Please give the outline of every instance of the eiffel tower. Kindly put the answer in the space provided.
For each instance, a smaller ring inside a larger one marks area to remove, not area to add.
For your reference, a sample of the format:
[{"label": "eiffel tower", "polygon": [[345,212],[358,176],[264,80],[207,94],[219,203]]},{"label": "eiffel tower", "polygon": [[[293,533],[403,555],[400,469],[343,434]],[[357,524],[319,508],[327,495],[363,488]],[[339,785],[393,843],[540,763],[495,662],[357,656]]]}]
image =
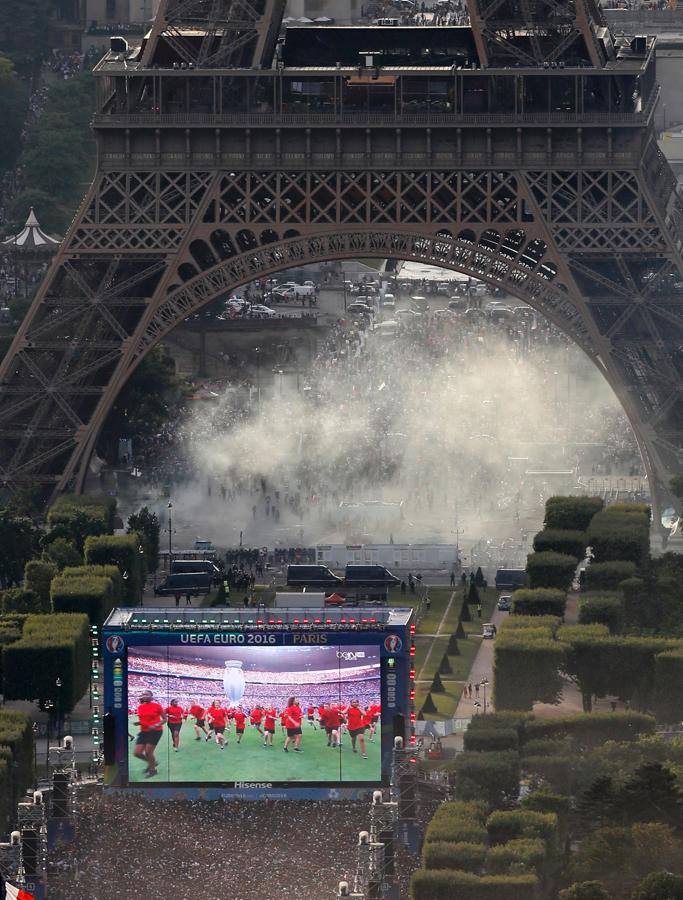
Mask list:
[{"label": "eiffel tower", "polygon": [[683,260],[681,256],[681,192],[657,145],[652,120],[658,96],[653,36],[612,36],[595,0],[469,0],[469,27],[293,27],[279,40],[284,0],[163,0],[149,33],[136,45],[116,36],[96,68],[97,106],[93,121],[99,159],[95,178],[0,369],[0,485],[7,494],[26,484],[40,485],[46,501],[61,489],[82,489],[100,429],[117,394],[146,353],[182,320],[253,279],[307,263],[362,257],[410,259],[450,268],[498,286],[531,305],[577,343],[614,389],[635,431],[650,483],[656,517],[671,501],[667,481],[680,469],[683,432]]}]

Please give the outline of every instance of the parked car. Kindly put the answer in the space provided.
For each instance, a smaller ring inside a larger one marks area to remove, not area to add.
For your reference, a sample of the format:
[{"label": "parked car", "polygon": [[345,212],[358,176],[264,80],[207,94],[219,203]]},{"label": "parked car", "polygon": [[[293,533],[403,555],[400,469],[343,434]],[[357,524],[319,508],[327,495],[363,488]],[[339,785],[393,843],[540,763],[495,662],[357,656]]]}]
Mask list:
[{"label": "parked car", "polygon": [[374,315],[374,310],[365,303],[356,301],[347,306],[347,312],[353,315],[365,315],[371,317]]},{"label": "parked car", "polygon": [[500,611],[505,611],[509,612],[511,610],[512,602],[512,596],[508,594],[501,594],[497,602],[497,609]]},{"label": "parked car", "polygon": [[418,322],[422,317],[420,313],[410,309],[404,309],[396,312],[395,315],[397,320],[406,324]]},{"label": "parked car", "polygon": [[395,309],[395,296],[390,293],[385,293],[385,294],[382,300],[382,306],[387,309]]},{"label": "parked car", "polygon": [[248,314],[257,318],[271,318],[279,315],[274,310],[262,304],[252,304],[248,311]]},{"label": "parked car", "polygon": [[497,627],[492,623],[486,623],[482,625],[482,639],[495,639],[497,632]]}]

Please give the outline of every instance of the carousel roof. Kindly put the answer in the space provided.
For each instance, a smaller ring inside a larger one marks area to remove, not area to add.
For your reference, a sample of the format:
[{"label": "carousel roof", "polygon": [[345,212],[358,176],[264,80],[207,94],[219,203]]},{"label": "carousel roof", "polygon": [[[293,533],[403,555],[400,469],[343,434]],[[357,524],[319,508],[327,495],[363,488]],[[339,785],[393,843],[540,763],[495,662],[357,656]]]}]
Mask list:
[{"label": "carousel roof", "polygon": [[12,247],[18,250],[39,250],[44,249],[48,250],[57,248],[62,241],[49,235],[42,230],[32,207],[24,227],[19,233],[8,238],[1,242],[3,246]]}]

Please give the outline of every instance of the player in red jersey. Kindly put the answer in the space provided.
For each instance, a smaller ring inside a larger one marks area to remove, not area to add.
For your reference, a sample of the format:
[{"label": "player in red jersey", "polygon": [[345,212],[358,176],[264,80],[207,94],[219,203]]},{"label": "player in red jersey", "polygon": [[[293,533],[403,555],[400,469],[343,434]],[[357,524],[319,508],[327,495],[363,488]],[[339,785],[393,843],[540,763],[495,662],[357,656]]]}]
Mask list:
[{"label": "player in red jersey", "polygon": [[145,691],[140,697],[140,703],[137,708],[137,724],[141,728],[136,740],[134,751],[135,757],[145,760],[147,764],[145,771],[145,777],[152,777],[157,774],[157,763],[155,755],[155,749],[163,733],[163,725],[166,721],[167,717],[161,705],[153,699],[152,691]]},{"label": "player in red jersey", "polygon": [[217,744],[223,750],[228,742],[223,735],[227,726],[228,714],[228,710],[221,706],[219,699],[214,701],[207,711],[207,718],[214,732]]},{"label": "player in red jersey", "polygon": [[381,713],[381,705],[378,703],[371,703],[367,708],[367,713],[370,724],[369,725],[369,740],[374,742],[374,738]]},{"label": "player in red jersey", "polygon": [[171,699],[169,706],[165,710],[167,717],[167,723],[172,739],[173,750],[178,753],[179,745],[180,731],[185,714],[177,699]]},{"label": "player in red jersey", "polygon": [[357,740],[360,745],[361,753],[363,759],[367,759],[366,746],[364,734],[368,723],[368,718],[366,712],[361,708],[357,699],[353,699],[348,709],[347,714],[348,731],[351,739],[353,753],[357,753],[356,744]]},{"label": "player in red jersey", "polygon": [[196,702],[194,702],[189,708],[188,715],[193,717],[195,721],[193,725],[195,732],[197,741],[201,741],[201,734],[203,733],[207,741],[210,736],[205,724],[206,712],[203,706]]},{"label": "player in red jersey", "polygon": [[314,719],[315,713],[315,707],[309,704],[307,708],[307,717],[308,723],[312,726],[314,730],[317,730]]},{"label": "player in red jersey", "polygon": [[338,711],[340,718],[340,722],[338,730],[339,732],[339,747],[343,746],[343,741],[342,741],[344,729],[348,728],[347,723],[347,718],[348,704],[341,703],[333,707]]},{"label": "player in red jersey", "polygon": [[285,734],[286,732],[286,709],[281,712],[279,716],[280,720],[281,728],[282,733]]},{"label": "player in red jersey", "polygon": [[292,696],[288,701],[287,707],[285,711],[285,723],[287,731],[287,736],[284,743],[284,752],[288,752],[290,741],[294,740],[294,752],[303,752],[300,747],[302,731],[301,727],[303,714],[297,698]]},{"label": "player in red jersey", "polygon": [[277,711],[272,707],[264,711],[264,747],[273,746],[273,739],[275,730]]},{"label": "player in red jersey", "polygon": [[238,706],[233,712],[231,718],[234,720],[236,729],[236,741],[239,746],[240,743],[245,730],[246,720],[246,716],[243,710],[242,706]]},{"label": "player in red jersey", "polygon": [[325,726],[328,737],[328,746],[335,748],[340,745],[340,729],[342,721],[338,706],[331,706],[329,703],[325,705]]},{"label": "player in red jersey", "polygon": [[263,717],[263,710],[260,705],[256,705],[252,711],[250,717],[250,724],[255,727],[258,732],[263,736],[264,733],[261,725]]}]

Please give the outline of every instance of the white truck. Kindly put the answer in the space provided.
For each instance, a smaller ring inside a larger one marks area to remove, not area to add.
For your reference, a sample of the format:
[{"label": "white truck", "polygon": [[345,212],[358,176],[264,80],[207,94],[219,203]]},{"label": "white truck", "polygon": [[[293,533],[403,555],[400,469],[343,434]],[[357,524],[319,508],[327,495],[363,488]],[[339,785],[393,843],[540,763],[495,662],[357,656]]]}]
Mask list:
[{"label": "white truck", "polygon": [[308,284],[298,285],[290,285],[284,293],[285,300],[297,300],[306,299],[315,295],[315,286]]}]

